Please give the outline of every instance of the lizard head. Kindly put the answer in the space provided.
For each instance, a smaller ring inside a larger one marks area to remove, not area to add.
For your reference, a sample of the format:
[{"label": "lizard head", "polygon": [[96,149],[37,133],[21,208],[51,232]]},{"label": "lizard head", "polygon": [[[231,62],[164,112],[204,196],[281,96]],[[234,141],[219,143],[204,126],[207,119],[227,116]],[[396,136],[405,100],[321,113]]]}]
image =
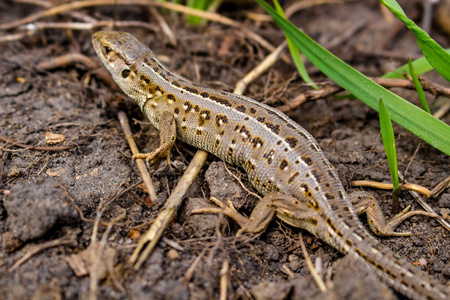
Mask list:
[{"label": "lizard head", "polygon": [[98,31],[92,37],[92,43],[96,53],[102,61],[107,67],[114,65],[116,60],[121,60],[126,65],[130,66],[141,56],[146,53],[151,52],[149,48],[130,34],[125,32],[105,31]]},{"label": "lizard head", "polygon": [[153,55],[150,49],[130,34],[125,32],[103,31],[98,31],[92,37],[92,42],[95,52],[111,74],[114,80],[128,96],[135,96],[137,92],[133,87],[134,86],[133,82],[136,75],[134,66],[137,60],[145,54]]}]

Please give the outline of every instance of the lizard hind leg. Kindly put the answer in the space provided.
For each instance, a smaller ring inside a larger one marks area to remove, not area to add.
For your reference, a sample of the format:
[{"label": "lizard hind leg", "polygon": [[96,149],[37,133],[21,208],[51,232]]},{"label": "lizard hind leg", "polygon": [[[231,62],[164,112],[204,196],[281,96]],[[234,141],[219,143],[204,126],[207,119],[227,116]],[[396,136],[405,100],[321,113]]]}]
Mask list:
[{"label": "lizard hind leg", "polygon": [[405,220],[416,215],[421,215],[433,217],[433,215],[424,211],[410,211],[411,206],[406,207],[405,209],[386,222],[384,215],[377,200],[372,193],[360,191],[349,194],[350,200],[354,207],[357,214],[360,215],[366,213],[368,223],[371,230],[374,234],[381,236],[411,236],[411,232],[396,232],[394,231],[397,226]]},{"label": "lizard hind leg", "polygon": [[191,213],[223,213],[237,222],[241,228],[237,233],[238,236],[245,232],[254,233],[258,233],[266,229],[268,225],[275,215],[288,224],[311,231],[313,233],[315,232],[314,228],[309,228],[317,223],[318,215],[315,211],[310,208],[303,202],[296,198],[277,192],[268,193],[256,206],[248,219],[241,214],[233,207],[231,203],[225,204],[219,200],[213,197],[209,199],[221,208],[204,208],[195,210]]}]

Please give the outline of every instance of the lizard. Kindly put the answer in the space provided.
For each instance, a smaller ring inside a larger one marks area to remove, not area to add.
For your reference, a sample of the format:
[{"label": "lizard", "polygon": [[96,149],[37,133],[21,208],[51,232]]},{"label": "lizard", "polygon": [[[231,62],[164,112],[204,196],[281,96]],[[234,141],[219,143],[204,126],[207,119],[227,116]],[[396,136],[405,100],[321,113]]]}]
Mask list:
[{"label": "lizard", "polygon": [[95,52],[124,93],[133,99],[150,121],[160,132],[160,146],[152,152],[134,155],[135,158],[144,158],[152,164],[165,157],[169,160],[170,150],[176,139],[213,154],[223,160],[242,168],[257,191],[264,196],[247,219],[231,206],[216,200],[212,200],[222,208],[201,209],[201,212],[219,213],[222,209],[224,214],[235,220],[241,228],[237,234],[262,232],[274,216],[291,225],[308,231],[346,255],[350,255],[362,260],[376,272],[382,279],[399,292],[412,299],[450,299],[450,290],[394,253],[371,235],[356,216],[366,210],[371,230],[381,235],[410,235],[410,233],[397,233],[392,230],[405,219],[413,214],[427,214],[423,212],[404,211],[386,223],[379,207],[365,194],[356,195],[353,205],[335,170],[311,134],[280,111],[250,98],[202,86],[177,76],[165,68],[149,48],[128,32],[100,31],[93,34],[92,41]]}]

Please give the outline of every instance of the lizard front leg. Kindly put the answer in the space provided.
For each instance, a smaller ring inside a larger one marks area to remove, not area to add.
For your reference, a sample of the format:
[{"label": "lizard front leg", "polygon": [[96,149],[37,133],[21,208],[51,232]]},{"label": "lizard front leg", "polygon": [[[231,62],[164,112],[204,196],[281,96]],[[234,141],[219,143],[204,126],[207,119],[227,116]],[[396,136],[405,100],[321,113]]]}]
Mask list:
[{"label": "lizard front leg", "polygon": [[406,207],[403,211],[394,216],[393,218],[386,222],[384,215],[377,200],[370,192],[359,191],[349,194],[349,198],[353,205],[357,214],[359,215],[366,213],[368,223],[371,230],[374,234],[381,236],[411,236],[411,232],[395,232],[394,229],[403,221],[415,215],[421,215],[433,217],[433,215],[424,211],[410,211],[411,206]]},{"label": "lizard front leg", "polygon": [[140,153],[132,156],[135,159],[145,159],[148,165],[155,165],[157,168],[162,158],[166,157],[168,165],[172,164],[171,163],[170,158],[170,150],[175,142],[176,138],[176,124],[175,119],[172,113],[168,111],[163,111],[156,117],[156,121],[158,122],[160,134],[160,144],[158,148],[149,153]]}]

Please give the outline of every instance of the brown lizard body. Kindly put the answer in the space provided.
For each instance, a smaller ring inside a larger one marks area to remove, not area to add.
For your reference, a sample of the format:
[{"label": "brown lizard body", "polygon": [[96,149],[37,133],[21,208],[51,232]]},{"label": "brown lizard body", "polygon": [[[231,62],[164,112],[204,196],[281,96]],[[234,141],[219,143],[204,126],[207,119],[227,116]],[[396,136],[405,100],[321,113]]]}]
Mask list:
[{"label": "brown lizard body", "polygon": [[[215,155],[225,161],[239,166],[245,170],[255,188],[265,196],[252,213],[249,219],[243,217],[231,207],[223,207],[225,213],[239,223],[242,232],[259,232],[265,229],[274,215],[294,226],[307,230],[345,254],[353,255],[362,259],[369,265],[389,284],[401,293],[413,299],[450,299],[450,291],[391,251],[370,235],[359,220],[357,213],[361,213],[368,205],[362,199],[354,209],[335,171],[323,153],[315,139],[304,129],[282,113],[250,98],[204,87],[178,77],[163,67],[149,48],[127,33],[119,32],[98,32],[92,37],[95,51],[112,75],[116,82],[128,96],[134,99],[148,118],[161,131],[161,146],[152,153],[140,155],[153,162],[167,155],[176,138]],[[421,212],[410,212],[394,218],[392,223],[384,224],[384,219],[377,209],[372,227],[381,235],[406,235],[401,233],[397,234],[392,231],[403,219]],[[203,212],[217,212],[214,208]]]}]

